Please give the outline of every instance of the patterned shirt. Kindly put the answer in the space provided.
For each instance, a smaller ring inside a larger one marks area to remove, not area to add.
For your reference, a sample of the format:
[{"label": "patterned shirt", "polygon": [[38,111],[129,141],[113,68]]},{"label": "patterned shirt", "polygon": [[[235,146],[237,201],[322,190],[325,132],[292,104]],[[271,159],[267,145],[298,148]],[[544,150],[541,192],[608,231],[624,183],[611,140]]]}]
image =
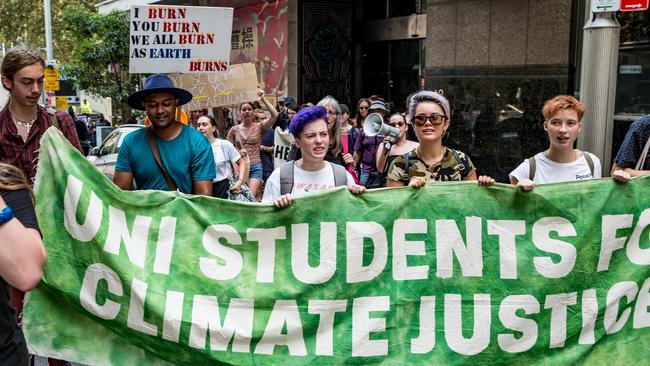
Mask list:
[{"label": "patterned shirt", "polygon": [[[635,168],[645,145],[650,137],[650,114],[635,121],[630,127],[618,152],[614,161],[616,164],[622,168]],[[650,170],[650,157],[646,157],[644,165],[640,170]]]},{"label": "patterned shirt", "polygon": [[[51,125],[50,116],[45,108],[38,106],[38,115],[36,120],[30,130],[26,142],[21,138],[13,121],[7,105],[0,113],[0,161],[17,166],[24,174],[32,186],[36,175],[40,144],[40,140],[45,132]],[[71,144],[81,152],[83,151],[77,136],[75,125],[70,115],[64,112],[57,112],[56,117],[59,122],[59,127],[61,131]]]},{"label": "patterned shirt", "polygon": [[[469,157],[463,152],[444,147],[445,151],[443,158],[437,163],[431,166],[427,165],[420,157],[416,148],[409,153],[408,179],[409,181],[414,177],[424,177],[427,181],[460,181],[471,174],[475,168]],[[388,172],[387,178],[398,182],[402,182],[406,184],[405,163],[404,156],[397,156],[391,163]]]}]

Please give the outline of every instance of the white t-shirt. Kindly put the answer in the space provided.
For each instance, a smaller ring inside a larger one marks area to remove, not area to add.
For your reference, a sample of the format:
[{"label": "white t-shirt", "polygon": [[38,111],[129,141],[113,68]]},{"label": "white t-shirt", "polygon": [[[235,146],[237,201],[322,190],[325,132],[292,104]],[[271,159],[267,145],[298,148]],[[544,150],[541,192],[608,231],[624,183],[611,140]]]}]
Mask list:
[{"label": "white t-shirt", "polygon": [[[589,153],[594,164],[594,170],[593,177],[588,164],[583,154],[575,162],[565,163],[561,163],[555,162],[547,158],[543,152],[535,154],[536,166],[536,170],[533,182],[537,184],[563,182],[580,180],[595,179],[601,178],[601,164],[599,159],[593,154]],[[530,171],[528,159],[526,159],[515,169],[508,176],[513,177],[520,181],[524,179],[529,179],[529,173]]]},{"label": "white t-shirt", "polygon": [[211,145],[215,163],[216,175],[215,182],[228,178],[232,175],[232,169],[229,160],[234,167],[236,163],[241,157],[239,153],[232,143],[226,140],[218,139],[213,143]]},{"label": "white t-shirt", "polygon": [[[293,197],[299,197],[310,193],[322,191],[335,188],[334,173],[331,163],[326,163],[324,168],[316,171],[307,171],[300,168],[294,164],[294,178],[293,187],[291,193]],[[264,203],[271,203],[281,195],[280,182],[280,168],[274,170],[267,181],[262,201]],[[347,180],[347,184],[354,184],[354,180],[350,173],[346,171]]]}]

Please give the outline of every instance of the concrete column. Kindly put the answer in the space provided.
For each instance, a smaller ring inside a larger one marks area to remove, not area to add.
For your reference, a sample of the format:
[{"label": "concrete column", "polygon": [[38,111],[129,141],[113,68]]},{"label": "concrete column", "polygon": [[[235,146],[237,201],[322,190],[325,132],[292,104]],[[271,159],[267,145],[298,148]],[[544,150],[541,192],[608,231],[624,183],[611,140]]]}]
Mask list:
[{"label": "concrete column", "polygon": [[615,96],[616,90],[620,26],[613,12],[592,14],[584,28],[580,90],[580,99],[588,111],[583,120],[583,128],[577,144],[579,149],[588,151],[598,156],[602,162],[603,176],[608,176],[611,165],[611,153]]}]

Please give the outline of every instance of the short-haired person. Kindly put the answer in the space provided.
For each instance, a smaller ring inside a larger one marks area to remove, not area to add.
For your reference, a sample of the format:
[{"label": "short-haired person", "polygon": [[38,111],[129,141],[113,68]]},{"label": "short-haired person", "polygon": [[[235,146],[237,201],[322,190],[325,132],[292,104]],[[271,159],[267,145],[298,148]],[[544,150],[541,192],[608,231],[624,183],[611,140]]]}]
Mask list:
[{"label": "short-haired person", "polygon": [[[217,131],[217,124],[213,117],[206,115],[198,117],[197,124],[197,128],[208,140],[211,146],[215,163],[216,177],[213,181],[212,196],[218,198],[227,199],[229,191],[236,193],[240,192],[246,167],[242,162],[241,156],[233,144],[226,140],[222,139],[216,137]],[[237,182],[230,188],[230,179],[236,171],[237,175]]]},{"label": "short-haired person", "polygon": [[145,111],[152,124],[148,127],[136,130],[125,137],[119,151],[115,167],[114,183],[123,190],[132,190],[134,178],[139,190],[178,190],[181,192],[212,196],[212,184],[215,177],[215,165],[210,145],[203,135],[193,128],[183,124],[176,119],[176,108],[192,100],[192,94],[183,89],[176,88],[168,76],[160,74],[153,74],[146,79],[143,89],[130,95],[127,101],[132,108]]},{"label": "short-haired person", "polygon": [[[450,125],[450,116],[451,112],[449,103],[445,97],[435,92],[429,91],[420,91],[412,96],[409,106],[409,112],[416,135],[419,141],[419,146],[407,154],[395,158],[388,169],[387,187],[397,187],[402,186],[421,187],[430,181],[448,181],[477,180],[476,169],[468,156],[463,152],[449,148],[443,145],[442,139]],[[479,184],[489,184],[495,181],[486,176],[485,181],[479,180]]]},{"label": "short-haired person", "polygon": [[[299,110],[300,109],[298,105],[299,104],[292,103],[288,103],[286,104],[285,105],[285,111],[288,118],[289,123],[293,117],[294,117]],[[288,123],[287,124],[287,129],[288,127]]]},{"label": "short-haired person", "polygon": [[[9,296],[11,286],[22,292],[26,292],[37,286],[40,281],[46,260],[46,254],[40,234],[31,194],[31,188],[20,170],[10,164],[0,164],[0,365],[28,365],[29,358],[24,336],[16,320],[16,310],[10,305]],[[19,312],[23,302],[18,302],[16,308]]]},{"label": "short-haired person", "polygon": [[272,128],[280,127],[282,131],[287,129],[290,118],[287,112],[287,105],[297,105],[296,99],[290,96],[285,96],[279,100],[277,104],[278,116]]},{"label": "short-haired person", "polygon": [[581,121],[585,113],[585,106],[575,98],[567,95],[559,95],[545,102],[542,111],[544,118],[544,128],[548,135],[549,141],[548,149],[537,154],[533,157],[525,160],[510,173],[510,182],[526,190],[531,190],[537,184],[561,182],[590,179],[601,178],[601,164],[599,159],[593,154],[574,149],[574,143],[582,128]]},{"label": "short-haired person", "polygon": [[637,120],[631,125],[617,154],[611,170],[613,178],[623,182],[628,181],[633,177],[650,173],[650,158],[648,158],[650,146],[650,114]]},{"label": "short-haired person", "polygon": [[[352,193],[359,194],[364,191],[364,187],[354,184],[354,179],[342,166],[325,161],[330,139],[330,133],[328,127],[328,112],[323,106],[303,107],[290,122],[289,129],[295,138],[296,147],[302,151],[302,157],[298,160],[285,163],[281,167],[274,170],[267,183],[262,202],[267,203],[272,203],[278,208],[289,206],[292,202],[292,198],[302,196],[310,193],[334,188],[337,184],[337,177],[344,177],[345,184]],[[288,171],[293,173],[288,177],[291,182],[285,194],[283,190],[282,173],[286,167],[290,167]]]},{"label": "short-haired person", "polygon": [[247,158],[250,164],[250,168],[248,178],[248,184],[252,194],[259,199],[259,194],[263,180],[263,167],[260,154],[260,149],[263,132],[271,128],[274,124],[278,116],[278,112],[264,96],[264,90],[258,89],[258,95],[270,113],[270,117],[263,119],[255,111],[254,103],[250,102],[245,102],[240,105],[239,112],[241,119],[241,123],[232,127],[228,132],[227,139],[240,150],[240,154],[242,149],[246,150]]},{"label": "short-haired person", "polygon": [[56,124],[63,134],[73,146],[83,153],[77,134],[75,125],[70,115],[65,112],[57,112],[50,116],[46,109],[38,104],[43,90],[45,63],[42,57],[32,50],[21,48],[15,48],[8,51],[2,60],[1,70],[2,78],[2,85],[9,93],[9,98],[7,103],[0,113],[0,161],[13,165],[21,170],[31,185],[35,180],[41,138],[49,127]]}]

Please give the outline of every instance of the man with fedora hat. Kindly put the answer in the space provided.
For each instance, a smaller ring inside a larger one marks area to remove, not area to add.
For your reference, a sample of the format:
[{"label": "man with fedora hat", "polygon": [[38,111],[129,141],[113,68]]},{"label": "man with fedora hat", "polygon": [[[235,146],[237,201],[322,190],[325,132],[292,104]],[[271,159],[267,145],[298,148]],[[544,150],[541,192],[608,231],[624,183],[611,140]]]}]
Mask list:
[{"label": "man with fedora hat", "polygon": [[387,109],[386,105],[383,100],[377,99],[372,100],[372,101],[368,111],[368,114],[375,113],[379,113],[382,117],[386,117],[386,116],[389,112],[388,107]]},{"label": "man with fedora hat", "polygon": [[[361,173],[359,177],[361,184],[367,188],[380,188],[383,184],[383,178],[381,174],[377,169],[376,164],[376,157],[379,146],[383,144],[384,139],[383,135],[367,136],[362,129],[356,139],[354,146],[354,153],[353,158],[357,166],[360,162],[360,169]],[[377,113],[385,119],[389,111],[382,99],[377,98],[373,98],[369,107],[368,114]]]},{"label": "man with fedora hat", "polygon": [[151,122],[151,126],[134,131],[126,136],[119,151],[115,168],[114,183],[123,190],[131,190],[134,178],[138,189],[170,190],[212,196],[212,182],[215,177],[215,165],[211,147],[206,138],[194,129],[183,124],[176,120],[176,108],[192,100],[192,94],[185,90],[176,87],[168,76],[160,74],[153,74],[146,79],[143,89],[134,93],[128,97],[128,104],[133,108],[145,111]]}]

